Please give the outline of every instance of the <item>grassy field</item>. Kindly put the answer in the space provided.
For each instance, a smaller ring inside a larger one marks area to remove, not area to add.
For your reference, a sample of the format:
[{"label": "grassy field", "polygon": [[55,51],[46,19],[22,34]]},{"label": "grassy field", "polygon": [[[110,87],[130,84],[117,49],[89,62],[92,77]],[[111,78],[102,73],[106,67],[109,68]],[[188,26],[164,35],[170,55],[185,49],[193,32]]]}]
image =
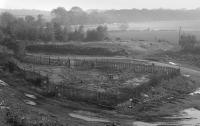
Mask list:
[{"label": "grassy field", "polygon": [[53,43],[53,42],[45,44],[45,43],[38,44],[34,45],[30,45],[26,47],[27,52],[30,53],[38,54],[43,55],[50,55],[63,56],[86,57],[84,56],[91,57],[115,57],[113,56],[122,57],[128,57],[126,56],[133,58],[141,58],[146,55],[151,54],[158,53],[162,51],[170,50],[174,48],[177,48],[177,44],[172,43],[167,41],[161,41],[157,42],[153,41],[137,41],[133,40],[135,41],[110,41],[90,42],[79,42],[59,43]]},{"label": "grassy field", "polygon": [[[116,40],[116,38],[121,38],[121,40],[128,40],[143,41],[158,42],[159,40],[162,41],[167,41],[171,43],[177,44],[178,42],[178,36],[179,34],[177,30],[170,30],[172,31],[165,30],[151,31],[145,30],[137,31],[131,30],[133,31],[110,31],[109,34],[110,38],[114,40]],[[200,31],[183,31],[182,34],[184,33],[194,35],[196,36],[199,41],[200,39]]]},{"label": "grassy field", "polygon": [[[178,38],[179,28],[180,26],[182,29],[182,33],[194,34],[200,41],[200,31],[199,20],[168,20],[170,21],[165,20],[163,21],[158,21],[138,22],[132,22],[125,24],[128,26],[127,31],[121,31],[120,26],[123,25],[119,23],[107,24],[106,25],[108,28],[109,33],[110,37],[114,40],[119,37],[120,38],[123,40],[140,40],[153,41],[164,40],[172,42],[172,43],[177,42],[178,42]],[[85,29],[98,27],[96,26],[98,25],[88,26],[86,24]]]},{"label": "grassy field", "polygon": [[118,37],[122,39],[120,40],[127,40],[144,41],[154,41],[163,40],[171,42],[177,42],[178,40],[178,32],[176,31],[152,31],[145,30],[141,31],[110,31],[109,34],[110,37],[115,40]]}]

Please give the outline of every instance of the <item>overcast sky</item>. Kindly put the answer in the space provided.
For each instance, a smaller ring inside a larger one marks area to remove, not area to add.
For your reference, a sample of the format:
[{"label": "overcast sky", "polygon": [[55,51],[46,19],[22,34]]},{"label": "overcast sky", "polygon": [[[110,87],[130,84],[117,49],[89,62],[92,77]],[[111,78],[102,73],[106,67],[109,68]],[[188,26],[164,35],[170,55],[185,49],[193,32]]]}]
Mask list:
[{"label": "overcast sky", "polygon": [[91,9],[104,9],[102,10],[109,9],[129,9],[136,8],[141,9],[145,8],[150,9],[160,8],[171,9],[183,9],[181,8],[190,9],[195,9],[199,7],[200,7],[200,0],[0,0],[0,8],[13,9],[34,9],[47,10],[51,10],[59,6],[66,7],[64,8],[69,9],[74,6],[78,6],[84,9],[84,10]]}]

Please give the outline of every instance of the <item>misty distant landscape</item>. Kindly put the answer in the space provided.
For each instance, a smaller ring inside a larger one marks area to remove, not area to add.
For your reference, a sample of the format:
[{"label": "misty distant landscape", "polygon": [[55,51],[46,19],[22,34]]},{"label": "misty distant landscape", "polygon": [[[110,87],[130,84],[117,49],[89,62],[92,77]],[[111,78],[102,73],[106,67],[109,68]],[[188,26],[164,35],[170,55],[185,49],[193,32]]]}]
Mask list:
[{"label": "misty distant landscape", "polygon": [[[100,25],[105,25],[108,29],[108,31],[115,31],[128,30],[136,34],[132,34],[132,38],[136,35],[138,36],[137,39],[142,39],[140,33],[141,32],[133,32],[136,31],[143,31],[150,34],[152,37],[146,39],[156,40],[154,38],[160,38],[158,34],[157,37],[154,32],[161,31],[161,39],[169,39],[169,41],[178,41],[177,35],[180,27],[185,31],[183,32],[194,34],[200,40],[200,24],[199,26],[200,18],[200,9],[195,9],[191,10],[181,9],[174,10],[166,9],[156,9],[152,10],[148,9],[132,9],[110,10],[98,10],[96,9],[84,10],[79,7],[73,7],[69,10],[65,10],[66,16],[68,15],[68,19],[64,17],[63,18],[72,29],[75,29],[81,25],[83,25],[85,29],[94,29]],[[39,14],[43,16],[41,17],[47,21],[53,20],[54,16],[51,11],[33,10],[21,9],[15,10],[17,9],[0,9],[0,13],[7,12],[11,13],[15,16],[24,18],[25,16],[30,15],[36,18]],[[122,36],[122,38],[127,39],[131,39],[130,35],[126,36]],[[115,37],[117,36],[112,34],[110,35]],[[167,36],[170,34],[170,38]],[[141,33],[142,35],[146,33]]]},{"label": "misty distant landscape", "polygon": [[[110,23],[129,23],[133,22],[137,23],[146,22],[157,22],[162,21],[160,22],[171,21],[173,22],[178,21],[189,21],[189,24],[191,24],[191,21],[196,21],[200,20],[200,9],[187,10],[185,9],[170,10],[168,9],[156,9],[152,10],[146,9],[138,10],[140,9],[131,9],[111,10],[99,10],[95,9],[87,10],[82,10],[82,9],[78,7],[74,7],[74,9],[79,9],[77,10],[73,10],[73,8],[69,10],[65,10],[70,14],[70,12],[77,11],[77,15],[84,17],[81,21],[72,23],[75,25],[97,24]],[[35,10],[19,9],[18,10],[14,9],[0,9],[0,13],[4,12],[8,12],[16,16],[17,17],[24,17],[28,15],[34,16],[35,17],[40,14],[44,16],[45,19],[49,20],[53,18],[53,16],[50,11]],[[187,23],[188,22],[184,23],[187,24]]]}]

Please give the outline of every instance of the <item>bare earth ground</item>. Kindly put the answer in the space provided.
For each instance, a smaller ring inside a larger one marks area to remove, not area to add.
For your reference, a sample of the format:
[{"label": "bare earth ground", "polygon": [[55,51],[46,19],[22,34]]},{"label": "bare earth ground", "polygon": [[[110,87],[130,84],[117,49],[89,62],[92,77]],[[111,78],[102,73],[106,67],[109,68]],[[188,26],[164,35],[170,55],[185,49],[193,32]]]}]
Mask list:
[{"label": "bare earth ground", "polygon": [[[27,82],[25,82],[14,76],[9,74],[1,73],[1,80],[2,80],[8,84],[7,86],[0,85],[0,94],[1,109],[2,113],[0,113],[0,114],[5,115],[0,117],[2,124],[2,126],[5,125],[12,125],[8,123],[7,122],[7,116],[5,116],[7,112],[5,107],[12,108],[16,114],[21,114],[25,116],[30,116],[30,120],[34,119],[32,118],[37,118],[37,116],[42,115],[50,116],[49,119],[51,119],[51,118],[56,120],[62,124],[72,126],[98,126],[108,124],[110,123],[101,122],[94,122],[86,121],[70,117],[69,114],[78,112],[79,109],[84,111],[83,107],[88,108],[90,107],[83,103],[78,103],[65,100],[65,102],[61,101],[58,99],[53,99],[44,97],[33,91],[27,88],[28,84],[26,87]],[[35,102],[36,106],[27,105],[25,104],[25,100],[30,100]],[[37,98],[35,99],[25,96],[25,93],[31,94],[35,96]],[[96,118],[99,119],[104,119],[104,117],[99,114],[96,114]],[[101,109],[94,109],[97,113],[98,111],[101,113]],[[22,111],[25,109],[29,110],[25,112]],[[111,115],[109,120],[110,122],[112,119]],[[15,106],[19,106],[19,109],[15,107]],[[41,119],[38,116],[39,120]],[[88,109],[89,112],[89,110],[92,111],[92,110]],[[48,117],[46,117],[47,119],[48,121]],[[87,109],[85,109],[86,112],[87,110]],[[92,114],[95,115],[95,113]],[[35,113],[37,114],[32,114]]]},{"label": "bare earth ground", "polygon": [[[168,50],[174,50],[174,48],[177,48],[176,44],[174,44],[163,42],[157,43],[159,42],[150,42],[146,41],[140,42],[142,41],[138,41],[130,42],[132,41],[129,41],[125,42],[107,43],[110,44],[114,45],[116,44],[120,46],[121,44],[123,48],[124,47],[128,47],[128,50],[131,50],[131,57],[142,58],[146,56],[144,55],[154,54],[152,53],[157,53]],[[159,113],[161,114],[166,113],[175,114],[181,110],[185,108],[189,108],[193,107],[198,108],[200,107],[199,105],[198,96],[191,96],[187,95],[189,96],[184,96],[184,98],[180,100],[176,101],[176,100],[169,103],[165,103],[165,105],[163,105],[153,110],[152,113],[153,116],[155,114],[155,110],[157,115]],[[189,65],[181,64],[181,73],[184,75],[190,75],[189,79],[190,78],[196,82],[197,83],[199,83],[200,81],[199,76],[200,78],[200,75],[199,68]],[[175,67],[166,62],[166,61],[162,63],[158,62],[150,61],[156,64],[167,66],[170,66]],[[96,46],[98,45],[93,44]],[[151,115],[150,113],[147,114],[149,114]],[[114,47],[113,45],[112,47]]]},{"label": "bare earth ground", "polygon": [[[43,97],[35,92],[31,90],[27,90],[27,88],[23,86],[15,86],[23,83],[16,78],[8,77],[13,75],[4,76],[4,73],[1,73],[1,79],[8,83],[10,85],[7,87],[0,86],[1,90],[0,89],[1,96],[6,97],[3,99],[8,99],[11,104],[19,103],[23,106],[27,106],[31,110],[33,109],[37,113],[41,112],[47,115],[50,115],[56,118],[63,123],[67,123],[73,126],[77,125],[84,126],[93,126],[97,125],[97,126],[109,124],[107,121],[120,123],[123,126],[131,126],[135,121],[136,117],[126,116],[114,113],[115,112],[98,109],[98,107],[93,106],[89,106],[84,103],[78,103],[66,100],[64,102],[59,99],[54,99]],[[180,96],[181,98],[177,100],[171,100],[171,102],[167,102],[160,106],[156,108],[154,108],[152,112],[146,113],[146,115],[150,115],[175,114],[182,110],[186,108],[200,108],[200,102],[199,100],[200,96],[198,95],[192,96],[188,95],[186,96]],[[122,45],[135,52],[140,55],[130,56],[133,57],[142,57],[147,54],[152,53],[151,50],[158,52],[161,50],[169,50],[174,48],[173,44],[160,43],[152,42],[152,44],[148,42],[124,42],[116,44]],[[196,66],[181,65],[181,74],[191,75],[189,78],[193,80],[198,84],[200,83],[200,73],[199,68],[195,67]],[[34,100],[37,104],[36,106],[29,106],[24,103],[24,99],[28,99],[24,96],[24,92],[30,93],[35,95],[38,99]],[[62,67],[53,68],[40,66],[38,66],[34,69],[40,69],[40,70],[44,69],[43,71],[47,70],[48,73],[60,73],[62,71]],[[80,117],[81,119],[73,118],[77,115],[81,116],[80,115],[88,117],[98,117],[97,119],[105,121],[103,123],[91,121],[87,121]],[[159,122],[165,119],[148,118],[144,118],[141,120]],[[58,75],[55,76],[52,74],[52,77],[55,82],[61,81]],[[166,61],[165,63],[153,62],[156,64],[169,65]],[[5,121],[0,115],[0,119],[2,119],[4,123]],[[200,85],[197,85],[197,88],[200,87]],[[170,121],[167,118],[166,121]],[[9,99],[14,99],[10,101]],[[145,115],[140,115],[145,117]],[[6,123],[2,124],[7,125]]]},{"label": "bare earth ground", "polygon": [[[32,108],[34,108],[38,111],[43,111],[44,113],[52,115],[59,119],[62,122],[67,122],[71,125],[92,125],[90,126],[97,125],[105,125],[105,123],[97,123],[79,120],[80,119],[73,118],[68,115],[71,113],[78,113],[80,116],[80,109],[81,111],[82,109],[81,114],[86,116],[87,117],[88,117],[88,111],[92,112],[93,113],[89,113],[90,116],[94,117],[94,115],[101,119],[118,122],[122,125],[132,125],[132,123],[136,119],[129,119],[132,117],[116,115],[114,113],[110,112],[103,111],[99,109],[96,108],[92,109],[88,109],[87,110],[88,106],[80,103],[76,103],[69,101],[61,102],[57,99],[51,99],[45,98],[36,93],[31,91],[26,88],[18,87],[20,95],[16,94],[16,96],[20,96],[19,102],[17,97],[14,97],[15,100],[18,100],[14,103],[23,102],[23,98],[28,99],[24,96],[23,92],[27,92],[31,94],[34,94],[38,99],[33,101],[35,101],[38,105]],[[177,112],[181,109],[189,107],[200,107],[200,106],[198,106],[199,101],[195,99],[193,100],[197,103],[196,105],[193,101],[192,105],[190,101],[194,99],[190,97],[192,96],[188,96],[187,98],[180,101],[174,101],[171,103],[167,103],[163,106],[160,106],[160,108],[156,108],[156,110],[152,111],[152,114],[158,113],[162,114],[163,113],[173,113]],[[190,74],[197,79],[196,81],[200,81],[198,79],[199,77],[196,73],[200,74],[198,73],[200,72],[189,69],[183,69],[184,74],[185,73]],[[11,85],[16,85],[16,81],[14,84],[12,79],[5,77],[9,80],[4,80],[4,78],[1,79]],[[12,93],[18,92],[18,89],[17,91],[15,87],[14,89],[16,91],[12,91]],[[3,95],[6,91],[9,94],[3,87],[3,92],[4,90]],[[11,96],[7,95],[8,98],[5,99],[10,99],[9,97]],[[94,114],[97,112],[99,114]],[[197,98],[197,96],[194,97]],[[77,107],[72,107],[75,106]]]}]

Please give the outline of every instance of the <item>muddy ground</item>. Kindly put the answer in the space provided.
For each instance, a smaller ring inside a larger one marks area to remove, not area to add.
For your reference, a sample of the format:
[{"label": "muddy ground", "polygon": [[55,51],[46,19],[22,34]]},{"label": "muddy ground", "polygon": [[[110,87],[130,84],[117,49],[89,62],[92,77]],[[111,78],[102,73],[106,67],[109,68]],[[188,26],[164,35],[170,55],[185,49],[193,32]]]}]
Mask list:
[{"label": "muddy ground", "polygon": [[[44,115],[47,120],[55,120],[59,124],[63,125],[67,124],[71,126],[78,125],[86,126],[87,125],[95,126],[95,125],[99,126],[110,125],[114,122],[117,124],[124,126],[131,126],[136,120],[150,122],[155,122],[163,120],[163,116],[169,116],[178,113],[180,110],[193,107],[198,108],[200,107],[199,105],[198,96],[192,96],[188,94],[179,95],[175,97],[176,96],[171,96],[164,99],[160,99],[159,102],[153,102],[149,104],[143,104],[147,108],[151,108],[148,110],[142,110],[136,114],[129,115],[129,116],[117,113],[116,111],[104,109],[94,105],[90,105],[86,103],[82,102],[75,102],[55,97],[48,98],[43,96],[36,90],[31,86],[31,83],[23,79],[18,72],[11,73],[7,71],[8,72],[1,72],[0,75],[1,79],[9,85],[7,86],[1,86],[1,93],[2,98],[8,101],[4,107],[8,107],[12,110],[25,115],[25,117],[30,117],[29,119],[35,118],[35,116]],[[186,68],[182,68],[182,72],[185,74],[190,74],[193,79],[197,82],[199,77],[193,70]],[[37,99],[32,98],[25,96],[25,93],[34,95]],[[1,119],[5,122],[5,125],[11,125],[7,121],[7,117]],[[24,113],[24,108],[30,110],[31,112]],[[29,100],[37,104],[35,105],[30,105]],[[196,84],[194,81],[189,82],[191,85]],[[16,103],[20,106],[17,108],[11,106],[15,106]],[[138,105],[138,109],[141,109],[141,105]],[[3,110],[8,110],[5,108],[0,108]],[[32,115],[32,111],[34,111],[34,114]],[[158,88],[157,90],[163,91]],[[167,118],[166,121],[170,121]],[[20,108],[21,110],[17,109]]]},{"label": "muddy ground", "polygon": [[[200,96],[198,94],[190,95],[190,93],[198,89],[200,80],[200,70],[197,66],[189,64],[185,63],[181,63],[181,74],[191,83],[187,83],[193,88],[186,93],[182,93],[167,97],[148,104],[140,105],[137,106],[139,110],[136,114],[128,115],[121,114],[116,112],[116,111],[104,109],[97,106],[88,104],[83,102],[75,102],[68,100],[55,97],[54,98],[50,98],[42,96],[35,88],[30,88],[31,83],[16,75],[16,73],[2,72],[0,74],[0,79],[6,82],[10,86],[0,86],[1,90],[0,90],[2,98],[8,100],[6,106],[1,107],[2,112],[0,113],[4,115],[2,119],[3,125],[13,125],[9,123],[6,115],[7,111],[6,107],[12,108],[17,103],[21,107],[10,109],[18,113],[25,114],[30,119],[41,120],[41,118],[35,119],[35,116],[42,115],[48,120],[56,120],[57,124],[75,126],[75,125],[86,126],[99,126],[112,125],[114,122],[122,126],[142,125],[146,125],[147,121],[149,126],[151,123],[162,122],[165,124],[176,121],[180,120],[180,118],[171,119],[165,117],[171,117],[178,114],[181,111],[188,108],[194,108],[198,110],[200,107],[199,100]],[[148,50],[149,46],[156,49],[159,46],[154,46],[149,43],[147,45],[141,46],[142,50],[142,57],[150,52]],[[164,60],[159,60],[163,63],[152,61],[156,64],[163,65],[169,65],[169,61],[166,57]],[[33,99],[25,96],[24,92],[25,93],[31,94],[37,97],[37,99]],[[49,72],[59,71],[63,68],[48,68]],[[56,83],[60,81],[58,76],[51,76]],[[36,105],[32,105],[28,104],[27,100],[30,100],[36,103]],[[159,93],[163,91],[163,88],[159,87],[156,89]],[[32,111],[25,113],[26,110]],[[149,108],[143,110],[144,107]],[[171,44],[168,48],[171,49]],[[38,67],[39,70],[43,67]],[[19,112],[18,108],[22,109]],[[173,62],[177,62],[174,59]],[[137,56],[140,57],[141,55]]]},{"label": "muddy ground", "polygon": [[[0,113],[2,114],[1,119],[2,125],[14,125],[14,123],[12,122],[16,121],[18,123],[25,126],[27,124],[35,123],[40,124],[40,122],[45,125],[55,124],[59,126],[66,125],[74,126],[79,125],[85,126],[90,125],[94,125],[98,126],[102,125],[109,124],[109,122],[89,122],[70,117],[69,113],[73,113],[83,106],[84,106],[84,103],[77,103],[70,101],[65,100],[65,101],[60,100],[55,98],[48,98],[41,95],[31,88],[30,87],[30,82],[28,82],[21,78],[19,78],[19,75],[15,75],[8,73],[3,72],[5,73],[0,73],[1,80],[7,83],[6,87],[5,85],[0,85],[1,111]],[[14,121],[10,121],[9,121],[12,116],[15,116]],[[8,114],[10,111],[12,115],[8,116]],[[35,97],[29,97],[33,95]],[[20,121],[24,119],[24,122]],[[30,94],[28,95],[26,97],[26,94]],[[73,107],[76,106],[78,107]]]}]

